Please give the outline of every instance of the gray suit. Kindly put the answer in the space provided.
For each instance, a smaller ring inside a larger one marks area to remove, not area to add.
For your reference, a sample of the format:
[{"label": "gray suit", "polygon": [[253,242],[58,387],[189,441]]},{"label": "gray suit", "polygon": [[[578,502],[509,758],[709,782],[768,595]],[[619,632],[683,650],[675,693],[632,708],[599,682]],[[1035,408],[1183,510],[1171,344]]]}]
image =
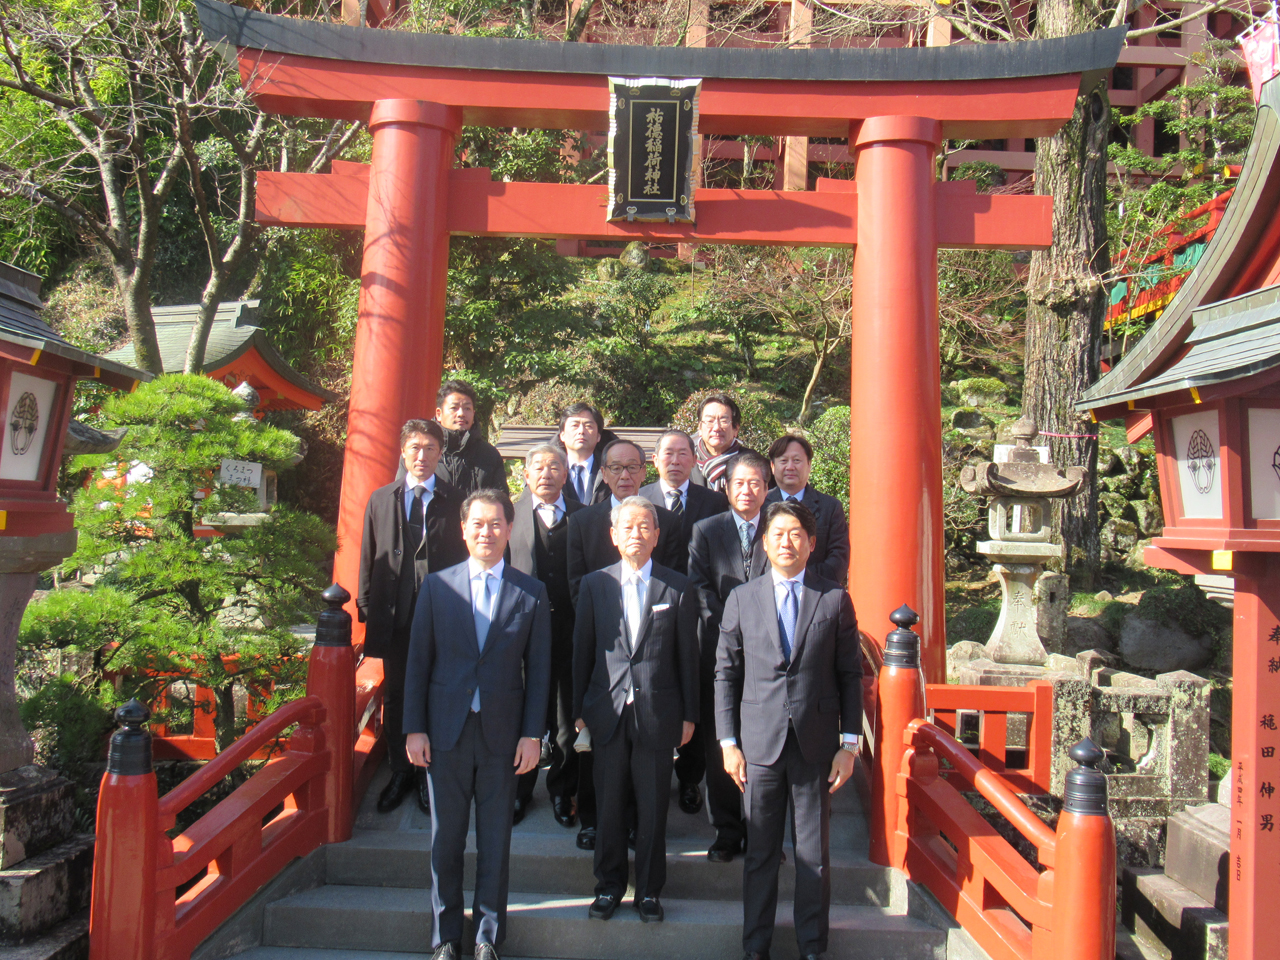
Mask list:
[{"label": "gray suit", "polygon": [[[636,809],[636,900],[660,895],[666,876],[665,830],[670,788],[673,750],[680,744],[683,722],[697,722],[698,712],[697,598],[685,576],[657,564],[652,565],[642,620],[633,646],[622,599],[623,563],[585,575],[580,586],[574,637],[574,715],[583,719],[592,735],[598,823],[595,851],[596,894],[622,896],[628,884],[628,811],[633,801]],[[628,690],[634,690],[634,702],[627,705]]]},{"label": "gray suit", "polygon": [[721,627],[715,682],[717,736],[737,739],[747,761],[745,802],[748,840],[744,868],[744,950],[769,953],[777,904],[777,878],[789,802],[792,807],[796,870],[794,922],[801,955],[822,954],[827,948],[830,896],[829,849],[830,794],[827,779],[842,733],[859,734],[862,726],[862,668],[855,615],[849,596],[838,583],[805,574],[790,659],[785,656],[772,575],[766,575],[734,590],[726,601]]},{"label": "gray suit", "polygon": [[[404,726],[406,733],[427,733],[431,743],[431,761],[428,771],[432,812],[432,946],[463,939],[463,863],[472,802],[476,808],[477,873],[472,912],[477,942],[501,943],[505,935],[509,854],[515,792],[514,759],[520,737],[541,738],[545,728],[551,661],[550,613],[545,585],[508,564],[504,566],[493,618],[482,646],[476,634],[467,562],[426,577],[415,610],[405,686]],[[480,712],[471,712],[472,698],[479,689]]]},{"label": "gray suit", "polygon": [[[806,569],[814,575],[845,584],[848,578],[850,555],[850,539],[848,525],[843,506],[839,499],[816,490],[812,485],[806,485],[801,502],[814,515],[817,526],[817,542]],[[779,488],[773,488],[766,497],[766,504],[780,502],[784,495]]]}]

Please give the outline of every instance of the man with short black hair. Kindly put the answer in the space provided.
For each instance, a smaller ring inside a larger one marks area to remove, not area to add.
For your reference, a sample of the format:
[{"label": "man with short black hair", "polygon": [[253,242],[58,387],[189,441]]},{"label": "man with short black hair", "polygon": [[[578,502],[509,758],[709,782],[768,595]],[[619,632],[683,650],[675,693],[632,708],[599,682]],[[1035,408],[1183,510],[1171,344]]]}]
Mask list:
[{"label": "man with short black hair", "polygon": [[476,960],[498,960],[497,948],[505,937],[512,819],[517,777],[537,767],[545,724],[550,677],[550,618],[545,585],[504,562],[514,509],[505,491],[483,489],[468,496],[459,512],[469,559],[426,578],[414,617],[406,677],[404,727],[408,734],[404,750],[413,764],[426,770],[432,798],[431,885],[433,960],[458,960],[464,931],[464,863],[472,806],[475,810],[476,863],[472,915]]},{"label": "man with short black hair", "polygon": [[852,778],[862,725],[862,671],[856,619],[850,597],[839,583],[809,573],[806,568],[818,531],[812,514],[801,502],[771,503],[764,515],[763,549],[769,558],[770,572],[732,590],[725,604],[720,629],[715,677],[716,721],[725,769],[744,796],[748,831],[743,880],[743,960],[768,960],[775,925],[779,871],[787,822],[792,824],[795,860],[794,928],[802,960],[820,960],[828,946],[830,894],[829,848],[830,796]]},{"label": "man with short black hair", "polygon": [[609,498],[609,489],[601,474],[601,459],[596,455],[618,437],[604,427],[603,417],[596,408],[584,402],[576,402],[565,409],[560,419],[557,435],[552,441],[566,451],[569,474],[564,489],[565,497],[586,504],[598,503]]},{"label": "man with short black hair", "polygon": [[695,524],[689,550],[689,575],[699,593],[701,607],[699,638],[701,657],[701,714],[698,735],[704,739],[707,802],[717,837],[707,852],[709,861],[728,862],[741,852],[746,837],[740,794],[721,764],[715,762],[720,750],[715,728],[714,699],[715,660],[725,602],[733,588],[761,576],[767,569],[767,559],[761,546],[761,512],[767,491],[769,463],[757,453],[747,451],[732,458],[725,469],[730,510]]},{"label": "man with short black hair", "polygon": [[766,505],[777,502],[802,502],[813,515],[816,522],[816,541],[808,562],[808,570],[815,575],[843,584],[847,581],[850,556],[850,537],[843,506],[837,498],[818,491],[809,482],[814,450],[806,438],[788,434],[779,438],[771,445],[768,455],[777,486],[766,496]]},{"label": "man with short black hair", "polygon": [[752,451],[740,443],[738,439],[742,421],[740,408],[734,399],[726,393],[718,392],[704,397],[698,408],[698,436],[695,448],[697,463],[691,475],[692,481],[722,493],[726,491],[727,480],[725,469],[729,461],[738,454]]},{"label": "man with short black hair", "polygon": [[478,400],[474,388],[463,380],[451,379],[444,382],[438,390],[435,417],[445,432],[444,448],[436,473],[466,496],[480,489],[496,489],[503,492],[508,490],[504,461],[497,449],[482,438],[475,422]]},{"label": "man with short black hair", "polygon": [[359,587],[356,600],[359,619],[366,624],[364,655],[383,659],[384,681],[383,724],[392,776],[376,802],[379,813],[394,810],[418,781],[418,803],[425,813],[430,807],[425,778],[416,775],[405,754],[402,725],[405,670],[415,603],[424,578],[430,573],[454,565],[466,555],[457,514],[463,497],[435,472],[445,442],[442,428],[433,421],[409,420],[401,431],[401,460],[406,469],[405,477],[375,490],[367,503],[361,545]]}]

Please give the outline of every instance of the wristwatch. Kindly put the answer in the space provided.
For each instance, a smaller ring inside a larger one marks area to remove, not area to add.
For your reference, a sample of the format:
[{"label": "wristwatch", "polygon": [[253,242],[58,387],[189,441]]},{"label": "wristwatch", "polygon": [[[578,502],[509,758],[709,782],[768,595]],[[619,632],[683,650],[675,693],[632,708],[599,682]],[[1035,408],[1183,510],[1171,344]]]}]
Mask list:
[{"label": "wristwatch", "polygon": [[847,752],[855,754],[859,753],[860,748],[857,740],[852,741],[845,741],[840,744],[840,749]]}]

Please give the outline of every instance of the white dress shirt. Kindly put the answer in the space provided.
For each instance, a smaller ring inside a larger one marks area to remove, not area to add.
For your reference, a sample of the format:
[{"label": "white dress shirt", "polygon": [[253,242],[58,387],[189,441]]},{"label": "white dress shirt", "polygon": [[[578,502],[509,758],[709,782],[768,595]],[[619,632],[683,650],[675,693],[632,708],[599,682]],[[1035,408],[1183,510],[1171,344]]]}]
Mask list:
[{"label": "white dress shirt", "polygon": [[682,507],[687,509],[688,503],[688,492],[691,481],[687,480],[679,487],[673,487],[667,484],[665,480],[659,479],[659,484],[663,500],[663,507],[671,508],[671,493],[678,491],[680,495],[680,502]]},{"label": "white dress shirt", "polygon": [[[494,578],[489,585],[489,608],[484,612],[491,625],[496,613],[505,561],[501,559],[486,571],[476,559],[468,557],[468,564],[473,616],[482,602],[485,576]],[[472,700],[471,710],[477,713],[480,709],[480,693],[478,685]],[[481,651],[486,643],[486,637],[477,637]]]},{"label": "white dress shirt", "polygon": [[419,487],[423,488],[422,499],[424,540],[425,539],[427,507],[434,495],[434,490],[436,483],[436,477],[433,473],[425,482],[419,483],[410,475],[406,475],[405,481],[406,485],[404,495],[404,507],[406,520],[410,517],[413,499],[416,491]]},{"label": "white dress shirt", "polygon": [[562,493],[554,502],[548,503],[535,499],[535,509],[545,525],[550,529],[566,512],[565,502]]}]

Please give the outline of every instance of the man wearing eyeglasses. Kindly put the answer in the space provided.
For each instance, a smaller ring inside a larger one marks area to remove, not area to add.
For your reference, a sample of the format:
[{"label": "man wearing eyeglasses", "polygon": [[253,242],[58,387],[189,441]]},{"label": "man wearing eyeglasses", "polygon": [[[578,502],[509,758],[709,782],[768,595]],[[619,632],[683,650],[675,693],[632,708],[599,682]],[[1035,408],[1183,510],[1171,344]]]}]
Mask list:
[{"label": "man wearing eyeglasses", "polygon": [[[630,441],[619,439],[608,444],[601,452],[601,474],[611,493],[609,499],[578,511],[569,518],[567,534],[568,573],[571,596],[577,605],[581,581],[587,574],[620,563],[621,555],[612,537],[611,511],[629,497],[637,496],[645,477],[647,455],[638,445]],[[579,771],[578,815],[581,826],[576,844],[583,849],[594,849],[596,825],[595,801],[589,755],[584,753]],[[652,554],[653,562],[671,568],[675,542],[681,519],[666,508],[657,507],[658,539]]]},{"label": "man wearing eyeglasses", "polygon": [[727,481],[725,469],[729,461],[738,454],[752,451],[739,442],[738,437],[741,426],[741,412],[735,400],[726,393],[713,393],[704,398],[699,405],[698,418],[698,435],[695,445],[697,464],[692,473],[691,481],[721,493],[726,493]]}]

